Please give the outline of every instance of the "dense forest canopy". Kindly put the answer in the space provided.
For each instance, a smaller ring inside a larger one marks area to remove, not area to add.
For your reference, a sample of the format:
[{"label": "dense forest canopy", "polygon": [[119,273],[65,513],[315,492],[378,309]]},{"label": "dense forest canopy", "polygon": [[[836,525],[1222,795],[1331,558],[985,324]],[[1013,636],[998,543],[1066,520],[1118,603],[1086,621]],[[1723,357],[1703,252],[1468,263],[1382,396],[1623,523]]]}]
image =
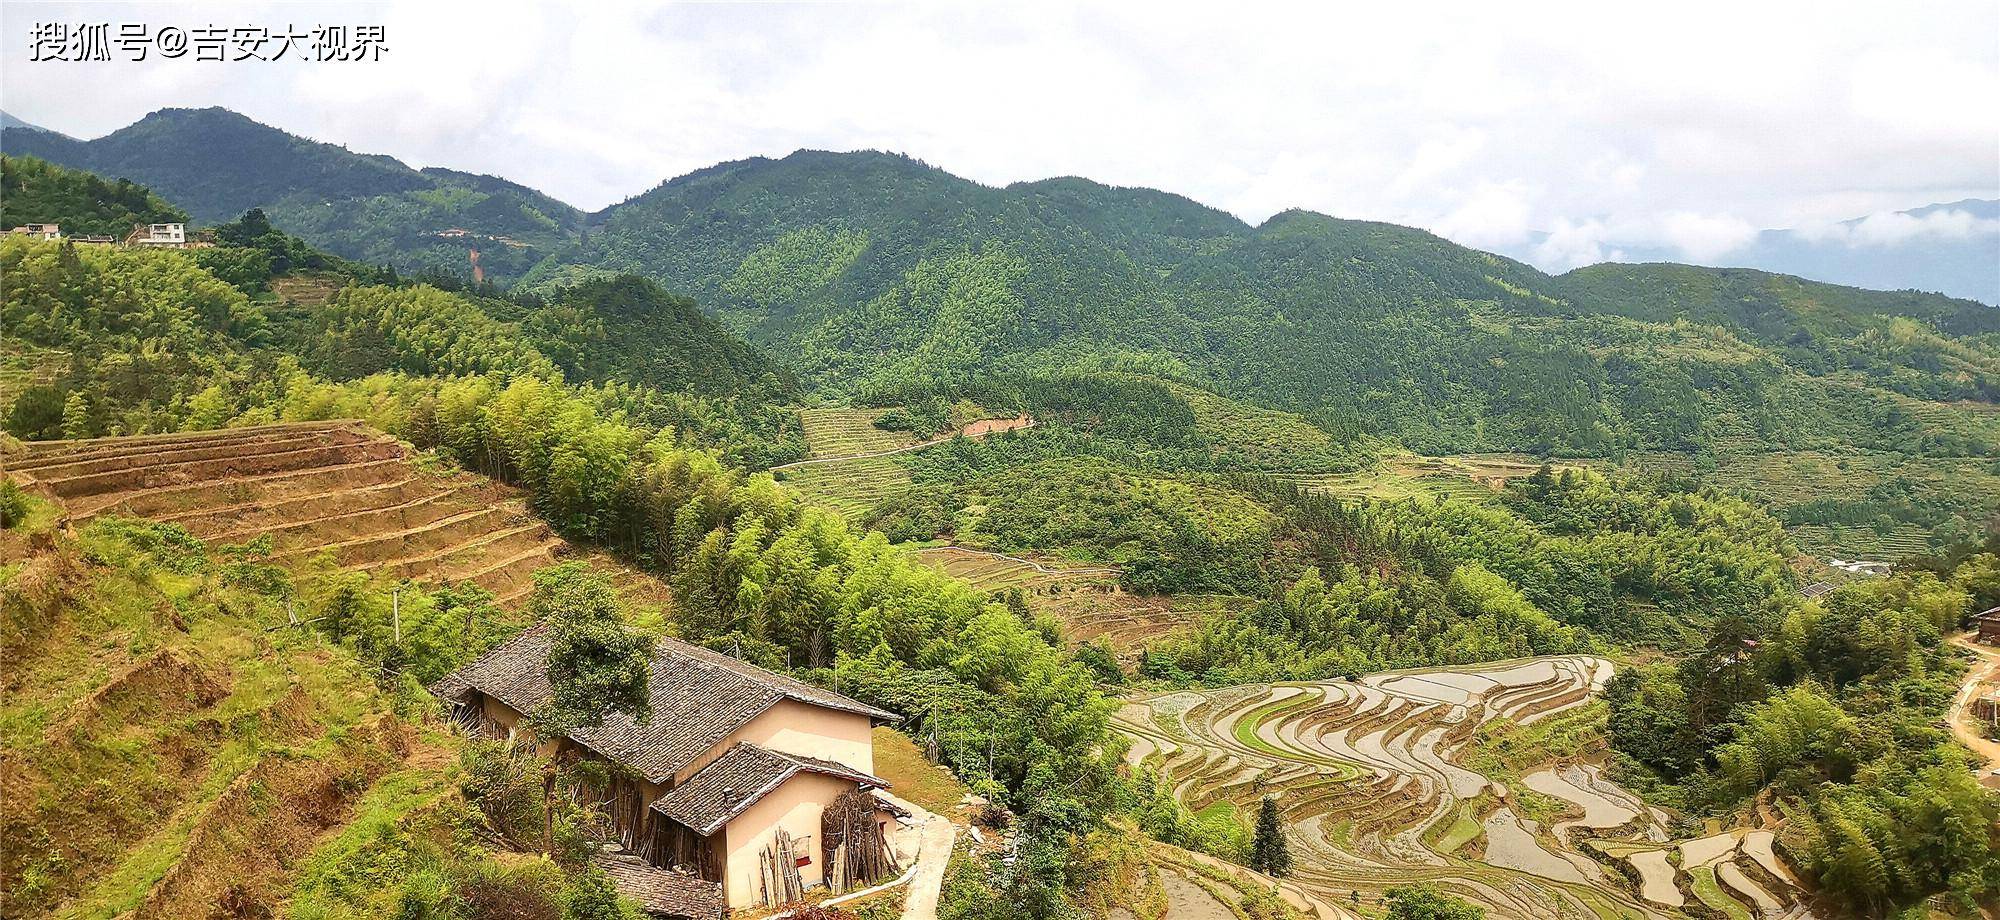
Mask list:
[{"label": "dense forest canopy", "polygon": [[1255,228],[1181,198],[1070,179],[991,189],[894,155],[803,152],[780,160],[742,160],[684,176],[605,212],[589,238],[536,269],[529,282],[548,285],[607,269],[673,279],[750,336],[792,356],[804,380],[830,392],[897,402],[922,389],[970,390],[992,372],[1047,370],[1103,356],[1143,354],[1174,364],[1185,381],[1337,426],[1351,424],[1428,452],[1504,449],[1584,455],[1631,448],[1701,450],[1746,440],[1779,447],[1920,440],[1963,451],[1964,425],[1947,412],[1931,431],[1878,423],[1902,409],[1899,398],[1990,401],[1996,390],[1995,356],[1975,338],[2000,328],[1994,309],[1928,294],[1864,292],[1759,273],[1674,266],[1608,266],[1559,278],[1407,228],[1288,211]]}]

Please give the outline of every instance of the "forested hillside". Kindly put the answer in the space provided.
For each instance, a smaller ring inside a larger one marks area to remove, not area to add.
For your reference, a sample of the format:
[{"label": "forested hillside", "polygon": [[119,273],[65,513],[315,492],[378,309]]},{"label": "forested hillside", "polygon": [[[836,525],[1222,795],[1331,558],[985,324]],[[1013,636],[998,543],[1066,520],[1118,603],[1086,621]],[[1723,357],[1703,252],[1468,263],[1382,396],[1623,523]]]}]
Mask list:
[{"label": "forested hillside", "polygon": [[607,269],[672,279],[754,339],[791,355],[803,379],[827,392],[896,403],[925,390],[967,391],[984,375],[1143,359],[1222,394],[1300,413],[1331,430],[1379,434],[1421,451],[1517,450],[1587,456],[1634,448],[1697,451],[1745,443],[1790,449],[1833,444],[1986,452],[1994,442],[1947,405],[1922,424],[1880,424],[1903,409],[1897,398],[1991,401],[1999,388],[1994,353],[1977,338],[2000,327],[1993,308],[1932,295],[1866,292],[1757,273],[1674,266],[1604,266],[1560,278],[1411,229],[1288,211],[1254,228],[1183,198],[1068,179],[989,189],[893,154],[802,152],[783,159],[733,162],[683,176],[603,213],[589,240],[541,265],[528,280],[545,287]]},{"label": "forested hillside", "polygon": [[188,216],[146,188],[126,180],[108,182],[95,174],[63,168],[31,157],[0,157],[0,227],[11,228],[26,224],[60,222],[61,230],[68,235],[124,237],[136,224],[185,221]]},{"label": "forested hillside", "polygon": [[435,269],[471,277],[473,249],[483,274],[496,281],[520,275],[577,230],[582,215],[574,208],[504,179],[440,169],[415,170],[387,156],[361,154],[281,132],[224,109],[164,109],[99,139],[81,141],[44,131],[17,128],[0,132],[0,149],[149,186],[206,225],[222,222],[259,207],[283,228],[336,255],[375,264],[393,263],[405,271]]},{"label": "forested hillside", "polygon": [[[1697,453],[1849,447],[1950,456],[1989,454],[1995,439],[1976,414],[2000,391],[1988,336],[2000,328],[1994,308],[1923,293],[1862,291],[1754,272],[1667,265],[1589,267],[1560,278],[1408,228],[1287,211],[1255,226],[1175,195],[1064,178],[990,189],[896,154],[808,152],[731,162],[690,173],[591,217],[503,180],[424,169],[293,137],[223,110],[165,110],[93,142],[17,127],[4,136],[7,150],[147,183],[206,223],[260,207],[278,226],[340,257],[472,276],[471,249],[487,280],[521,277],[543,294],[604,273],[636,273],[694,301],[772,352],[813,392],[893,406],[934,390],[959,395],[993,373],[1044,373],[1090,363],[1132,365],[1251,404],[1294,412],[1336,435],[1373,434],[1425,453],[1507,450],[1595,457],[1627,450]],[[636,328],[605,343],[639,342],[659,333]]]}]

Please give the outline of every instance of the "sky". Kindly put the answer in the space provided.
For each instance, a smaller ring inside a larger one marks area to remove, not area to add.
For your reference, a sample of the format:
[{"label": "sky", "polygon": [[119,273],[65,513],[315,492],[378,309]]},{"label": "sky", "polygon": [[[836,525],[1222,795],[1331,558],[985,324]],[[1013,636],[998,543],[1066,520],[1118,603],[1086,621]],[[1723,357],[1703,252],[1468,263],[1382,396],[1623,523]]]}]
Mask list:
[{"label": "sky", "polygon": [[[712,163],[803,148],[895,150],[988,185],[1066,175],[1174,191],[1257,223],[1288,207],[1421,226],[1470,246],[1519,253],[1555,271],[1621,255],[1620,247],[1650,247],[1705,262],[1746,246],[1759,228],[1795,228],[1880,244],[1995,231],[1994,222],[1945,213],[1921,220],[1880,218],[1863,234],[1835,222],[1964,198],[2000,197],[2000,2],[1575,4],[966,3],[281,2],[5,2],[0,4],[0,109],[78,138],[103,135],[162,107],[224,106],[290,132],[407,162],[501,175],[593,211]],[[43,22],[192,26],[383,25],[388,52],[369,62],[31,61],[31,30]]]}]

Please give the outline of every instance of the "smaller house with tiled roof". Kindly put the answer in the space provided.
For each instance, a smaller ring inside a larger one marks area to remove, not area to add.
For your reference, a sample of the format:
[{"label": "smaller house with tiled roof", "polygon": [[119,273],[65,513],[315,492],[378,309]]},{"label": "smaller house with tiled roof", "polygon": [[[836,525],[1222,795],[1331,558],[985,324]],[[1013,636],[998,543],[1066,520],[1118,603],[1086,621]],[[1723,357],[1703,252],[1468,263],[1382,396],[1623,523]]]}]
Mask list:
[{"label": "smaller house with tiled roof", "polygon": [[1971,619],[1972,624],[1976,631],[1978,641],[1987,644],[2000,644],[2000,607],[1994,607],[1974,615]]},{"label": "smaller house with tiled roof", "polygon": [[501,644],[433,687],[460,722],[487,736],[534,743],[547,755],[601,759],[617,767],[604,790],[591,790],[591,798],[604,805],[622,847],[644,865],[684,872],[720,887],[721,900],[729,909],[758,905],[767,900],[760,857],[782,830],[790,838],[801,883],[808,888],[822,882],[826,859],[819,846],[822,812],[843,793],[887,786],[873,774],[872,727],[897,718],[894,714],[699,646],[664,638],[657,641],[650,680],[651,717],[643,723],[613,712],[600,724],[554,739],[537,738],[525,717],[546,705],[553,693],[545,672],[551,638],[547,627],[537,627]]}]

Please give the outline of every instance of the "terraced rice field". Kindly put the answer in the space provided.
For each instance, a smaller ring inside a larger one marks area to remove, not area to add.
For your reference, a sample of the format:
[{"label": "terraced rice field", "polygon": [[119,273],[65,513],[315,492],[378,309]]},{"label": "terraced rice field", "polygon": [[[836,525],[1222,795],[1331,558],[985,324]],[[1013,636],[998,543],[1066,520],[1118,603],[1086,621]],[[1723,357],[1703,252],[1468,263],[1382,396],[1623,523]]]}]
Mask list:
[{"label": "terraced rice field", "polygon": [[[1861,500],[1888,481],[1905,480],[1921,494],[1947,497],[1969,521],[1980,521],[2000,510],[2000,476],[1989,459],[1913,457],[1892,453],[1859,450],[1778,452],[1750,451],[1720,455],[1712,472],[1701,473],[1690,455],[1669,453],[1637,453],[1626,458],[1625,468],[1645,472],[1671,472],[1700,475],[1722,487],[1752,494],[1779,511],[1825,499]],[[1802,551],[1815,556],[1893,560],[1929,551],[1930,529],[1916,524],[1900,523],[1883,533],[1864,525],[1799,525],[1788,528]]]},{"label": "terraced rice field", "polygon": [[1115,587],[1105,590],[1067,590],[1029,599],[1033,608],[1050,614],[1065,625],[1065,634],[1074,641],[1098,642],[1127,662],[1134,661],[1145,646],[1171,632],[1182,629],[1211,614],[1240,611],[1253,602],[1250,598],[1221,595],[1148,596],[1129,593]]},{"label": "terraced rice field", "polygon": [[888,411],[879,409],[818,408],[798,410],[811,458],[847,457],[907,447],[921,440],[911,433],[888,431],[875,427],[874,422]]},{"label": "terraced rice field", "polygon": [[[776,476],[805,495],[854,519],[865,515],[886,498],[910,486],[911,479],[895,455],[924,447],[947,437],[924,441],[903,432],[887,432],[872,425],[886,410],[842,409],[806,409],[799,410],[811,455],[808,459],[771,468]],[[1028,416],[1015,418],[987,419],[971,422],[954,434],[975,438],[1033,426]]]},{"label": "terraced rice field", "polygon": [[1079,565],[1050,560],[1041,560],[957,546],[940,546],[914,550],[920,561],[937,568],[981,590],[994,591],[1017,588],[1032,592],[1044,591],[1055,586],[1081,583],[1114,584],[1121,573],[1117,567]]},{"label": "terraced rice field", "polygon": [[16,341],[9,341],[0,346],[0,412],[8,411],[23,392],[33,387],[52,383],[70,362],[71,356],[68,352],[29,345]]},{"label": "terraced rice field", "polygon": [[[1741,828],[1693,840],[1673,840],[1669,816],[1611,782],[1589,762],[1556,758],[1520,777],[1521,790],[1467,767],[1470,744],[1482,726],[1504,719],[1524,726],[1585,704],[1613,671],[1609,661],[1570,655],[1478,666],[1382,673],[1355,680],[1184,691],[1129,699],[1114,723],[1132,742],[1128,763],[1156,767],[1193,810],[1226,800],[1249,814],[1263,794],[1279,797],[1296,866],[1292,879],[1321,918],[1353,917],[1345,904],[1354,893],[1371,902],[1389,887],[1425,881],[1486,907],[1491,917],[1538,918],[1674,917],[1692,902],[1731,917],[1802,915],[1796,881],[1772,850],[1769,830]],[[1536,821],[1530,795],[1562,805],[1554,821]]]},{"label": "terraced rice field", "polygon": [[1382,500],[1396,500],[1418,496],[1451,498],[1476,502],[1487,502],[1512,479],[1531,475],[1541,466],[1540,462],[1526,456],[1494,454],[1431,457],[1412,455],[1388,457],[1373,469],[1358,472],[1317,475],[1298,474],[1282,477],[1301,485],[1346,497],[1363,497]]},{"label": "terraced rice field", "polygon": [[[72,527],[112,513],[179,524],[201,539],[234,544],[270,536],[276,561],[304,565],[326,559],[343,569],[442,583],[473,582],[492,591],[503,605],[521,602],[532,589],[532,574],[573,550],[525,507],[516,492],[478,476],[428,472],[412,463],[403,444],[354,422],[325,422],[93,440],[30,442],[3,458],[6,474],[59,503]],[[616,576],[625,589],[658,596],[655,579],[623,570]]]},{"label": "terraced rice field", "polygon": [[851,459],[786,469],[777,474],[781,480],[807,497],[836,510],[851,519],[860,518],[888,497],[910,487],[911,481],[907,471],[892,455]]},{"label": "terraced rice field", "polygon": [[341,285],[341,278],[331,275],[294,274],[271,280],[270,285],[272,293],[281,301],[300,306],[320,306],[329,301],[338,291]]}]

